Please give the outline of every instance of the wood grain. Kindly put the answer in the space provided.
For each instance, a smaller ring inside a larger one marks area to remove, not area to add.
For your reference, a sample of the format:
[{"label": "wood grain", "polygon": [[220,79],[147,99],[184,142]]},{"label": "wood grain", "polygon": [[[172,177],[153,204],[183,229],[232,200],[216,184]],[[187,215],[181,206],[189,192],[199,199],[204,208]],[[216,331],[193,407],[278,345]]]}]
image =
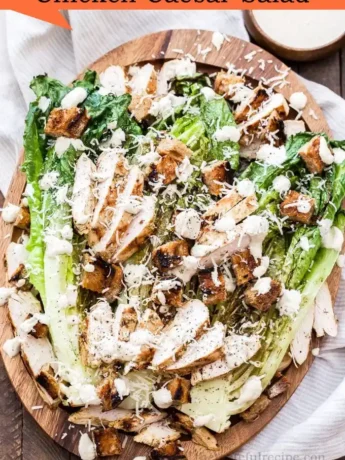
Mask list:
[{"label": "wood grain", "polygon": [[[196,43],[200,43],[203,49],[211,44],[212,33],[204,31],[199,35],[193,30],[184,30],[180,31],[168,31],[149,35],[128,43],[112,51],[89,67],[100,72],[113,64],[128,65],[150,61],[159,64],[163,59],[172,59],[180,56],[173,49],[183,49],[185,53],[196,55]],[[27,410],[49,436],[63,447],[76,455],[79,436],[79,426],[68,431],[67,412],[62,409],[52,410],[46,407],[38,411],[33,411],[32,407],[43,403],[20,357],[12,359],[4,356],[5,365],[13,385]],[[237,449],[263,428],[276,414],[286,402],[297,387],[311,365],[312,359],[310,356],[308,361],[298,369],[290,368],[288,372],[292,384],[288,393],[275,399],[269,409],[253,424],[238,423],[225,433],[219,436],[220,449],[216,452],[210,452],[189,442],[184,443],[185,452],[188,459],[209,460],[221,458]],[[275,67],[285,71],[287,67],[274,57],[254,45],[232,37],[230,43],[225,42],[219,54],[214,48],[205,59],[196,60],[202,66],[208,65],[212,71],[225,67],[227,62],[231,62],[238,68],[255,67],[251,76],[257,81],[262,77],[268,79],[277,75]],[[35,449],[37,459],[68,458],[56,446],[49,448],[49,442],[30,425],[28,415],[24,415],[23,446],[26,450]],[[309,105],[318,115],[318,121],[306,114],[304,118],[311,130],[330,133],[328,125],[320,109],[294,73],[290,72],[288,80],[291,84],[280,91],[288,98],[294,91],[303,91],[308,95]],[[14,177],[6,200],[13,203],[19,203],[25,183],[24,175],[18,170]],[[128,460],[140,455],[147,455],[148,449],[144,446],[140,446],[129,440],[126,447],[126,452],[119,458]],[[1,344],[13,335],[5,309],[0,309],[0,326]],[[10,238],[4,239],[5,235],[12,233],[12,228],[0,220],[0,255],[4,254]],[[336,268],[331,277],[331,290],[334,299],[339,284],[340,270]],[[264,71],[258,68],[258,59],[272,60],[272,64],[266,67]],[[257,51],[257,55],[249,65],[243,57],[252,51]],[[1,256],[0,269],[0,286],[5,283],[5,273]],[[37,441],[35,446],[29,444],[29,434]],[[53,457],[44,457],[50,450],[55,453]],[[62,441],[61,436],[65,431],[69,435]],[[25,454],[25,460],[33,458]]]}]

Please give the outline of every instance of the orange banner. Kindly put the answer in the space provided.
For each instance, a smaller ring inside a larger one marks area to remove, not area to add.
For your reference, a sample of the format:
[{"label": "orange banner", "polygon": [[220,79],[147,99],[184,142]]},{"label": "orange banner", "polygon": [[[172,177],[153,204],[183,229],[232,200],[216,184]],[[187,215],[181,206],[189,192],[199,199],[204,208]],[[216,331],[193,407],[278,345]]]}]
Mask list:
[{"label": "orange banner", "polygon": [[0,10],[13,10],[51,23],[66,28],[70,28],[69,24],[61,14],[61,10],[146,10],[150,9],[155,10],[223,10],[229,10],[234,9],[241,10],[264,9],[323,9],[328,10],[345,9],[345,4],[344,0],[0,0]]}]

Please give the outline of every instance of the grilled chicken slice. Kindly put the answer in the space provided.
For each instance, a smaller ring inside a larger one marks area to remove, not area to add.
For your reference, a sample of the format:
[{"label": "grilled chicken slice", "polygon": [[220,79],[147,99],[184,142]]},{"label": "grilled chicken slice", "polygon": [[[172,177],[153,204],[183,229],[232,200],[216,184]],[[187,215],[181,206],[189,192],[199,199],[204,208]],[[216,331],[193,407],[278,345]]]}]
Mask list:
[{"label": "grilled chicken slice", "polygon": [[178,162],[182,162],[185,157],[189,157],[193,154],[192,150],[187,147],[183,142],[175,138],[171,139],[170,138],[166,138],[161,140],[157,147],[157,152],[162,156],[169,156]]},{"label": "grilled chicken slice", "polygon": [[232,189],[226,196],[222,198],[213,205],[208,208],[203,217],[206,218],[214,219],[225,214],[229,211],[235,206],[243,200],[243,197],[239,193]]},{"label": "grilled chicken slice", "polygon": [[122,442],[115,429],[110,427],[111,428],[106,428],[93,431],[93,435],[96,447],[96,451],[98,456],[103,457],[116,455],[120,455],[122,451]]},{"label": "grilled chicken slice", "polygon": [[153,251],[152,258],[154,265],[158,268],[160,272],[166,272],[177,266],[181,264],[183,257],[189,256],[189,248],[188,243],[184,240],[175,240],[177,241],[172,241],[160,246]]},{"label": "grilled chicken slice", "polygon": [[156,280],[155,284],[154,284],[152,293],[154,302],[159,305],[167,305],[172,306],[177,308],[183,306],[184,302],[183,295],[183,286],[180,280],[173,275],[166,275],[161,278]]},{"label": "grilled chicken slice", "polygon": [[160,342],[156,351],[153,357],[152,364],[155,368],[161,369],[173,364],[174,360],[179,358],[185,350],[188,343],[194,339],[198,339],[201,335],[205,333],[205,329],[209,324],[209,312],[207,307],[199,300],[191,300],[178,310],[173,320],[163,329]]},{"label": "grilled chicken slice", "polygon": [[113,258],[113,262],[122,262],[126,260],[136,252],[137,252],[147,239],[153,232],[155,227],[154,223],[155,219],[155,205],[156,201],[153,196],[148,196],[143,198],[142,205],[142,210],[135,216],[121,240],[116,253]]},{"label": "grilled chicken slice", "polygon": [[315,313],[314,318],[313,327],[316,333],[317,337],[321,337],[326,334],[334,338],[337,334],[338,328],[337,320],[334,313],[332,300],[328,285],[327,283],[324,283],[320,289],[316,297],[315,302]]},{"label": "grilled chicken slice", "polygon": [[[112,303],[116,298],[123,288],[123,270],[119,265],[109,264],[100,259],[95,259],[88,254],[85,254],[83,258],[83,269],[81,279],[81,286],[85,289],[101,294],[108,302]],[[92,266],[93,271],[89,271]]]},{"label": "grilled chicken slice", "polygon": [[14,223],[14,226],[21,229],[25,230],[29,230],[30,226],[30,212],[29,207],[25,206],[21,204],[19,212]]},{"label": "grilled chicken slice", "polygon": [[116,386],[116,379],[110,376],[101,381],[97,388],[97,394],[101,401],[102,405],[103,411],[109,411],[116,408],[123,400],[123,395],[118,390]]},{"label": "grilled chicken slice", "polygon": [[225,355],[223,358],[194,371],[192,374],[191,383],[195,385],[200,382],[214,379],[223,375],[225,375],[242,364],[250,360],[257,352],[260,348],[260,340],[258,336],[249,336],[249,337],[236,334],[232,334],[224,339],[224,351]]},{"label": "grilled chicken slice", "polygon": [[333,163],[334,157],[332,152],[327,143],[326,139],[322,136],[316,136],[304,145],[302,147],[298,152],[304,161],[308,169],[311,173],[321,174],[325,167]]},{"label": "grilled chicken slice", "polygon": [[127,76],[126,72],[124,68],[120,66],[115,66],[113,65],[108,67],[105,71],[100,74],[100,79],[101,87],[99,93],[103,95],[112,94],[116,96],[120,96],[128,92],[127,83]]},{"label": "grilled chicken slice", "polygon": [[56,108],[52,110],[49,116],[44,130],[47,135],[55,137],[80,138],[85,130],[90,119],[85,108],[72,107],[68,109]]},{"label": "grilled chicken slice", "polygon": [[163,422],[157,422],[150,425],[141,430],[139,434],[134,437],[134,442],[142,443],[156,448],[168,443],[175,441],[179,439],[181,435],[178,431],[170,427],[166,422],[162,421]]},{"label": "grilled chicken slice", "polygon": [[25,277],[26,276],[25,269],[25,265],[27,261],[28,257],[28,253],[26,249],[24,244],[17,243],[11,242],[8,247],[6,253],[7,274],[9,282],[14,282]]},{"label": "grilled chicken slice", "polygon": [[157,89],[157,75],[154,68],[151,64],[147,64],[142,67],[134,67],[130,68],[129,72],[132,77],[129,82],[128,86],[131,88],[132,100],[128,108],[128,109],[139,122],[145,119],[149,114],[152,103],[152,95],[156,93]]},{"label": "grilled chicken slice", "polygon": [[255,113],[262,105],[266,101],[269,99],[269,96],[266,89],[260,85],[252,91],[251,95],[246,98],[237,108],[235,111],[235,119],[237,123],[241,123],[249,118],[253,112]]},{"label": "grilled chicken slice", "polygon": [[258,206],[256,195],[251,195],[243,199],[229,210],[221,215],[220,219],[216,225],[220,225],[222,226],[230,219],[232,223],[236,224],[240,222],[253,213],[257,210]]},{"label": "grilled chicken slice", "polygon": [[259,418],[259,417],[269,405],[271,402],[269,398],[265,395],[263,394],[258,398],[250,408],[240,414],[241,418],[246,422],[249,423],[253,422]]},{"label": "grilled chicken slice", "polygon": [[306,130],[305,122],[302,120],[285,120],[284,123],[284,132],[286,137],[290,137],[299,133],[307,131]]},{"label": "grilled chicken slice", "polygon": [[190,380],[180,377],[176,377],[166,383],[165,388],[170,392],[173,401],[173,405],[179,405],[187,403],[190,401],[190,389],[191,385]]},{"label": "grilled chicken slice", "polygon": [[79,234],[87,234],[90,228],[92,214],[95,208],[96,200],[93,189],[93,180],[96,170],[94,163],[89,159],[85,153],[83,153],[78,160],[76,165],[75,178],[72,197],[72,215],[75,228]]},{"label": "grilled chicken slice", "polygon": [[280,206],[280,211],[282,215],[287,217],[291,220],[305,224],[310,224],[314,213],[315,207],[315,200],[309,196],[303,194],[293,190],[290,190],[283,201]]},{"label": "grilled chicken slice", "polygon": [[177,177],[176,170],[179,163],[176,159],[169,155],[165,155],[159,159],[158,163],[151,165],[150,170],[148,177],[149,184],[153,190],[164,185],[167,185],[174,181]]},{"label": "grilled chicken slice", "polygon": [[158,314],[153,310],[149,308],[147,308],[142,315],[139,321],[138,325],[138,329],[144,329],[149,331],[150,332],[155,335],[160,333],[164,327],[164,325]]},{"label": "grilled chicken slice", "polygon": [[184,375],[189,374],[194,369],[211,363],[223,357],[224,354],[223,349],[225,333],[225,328],[223,324],[217,321],[212,328],[208,330],[195,342],[191,342],[187,347],[185,352],[182,357],[173,364],[167,367],[165,371]]},{"label": "grilled chicken slice", "polygon": [[187,415],[180,412],[175,412],[173,415],[173,425],[184,432],[188,433],[192,435],[192,441],[196,444],[200,445],[210,450],[218,450],[217,440],[206,427],[195,427],[194,424],[193,419]]},{"label": "grilled chicken slice", "polygon": [[202,169],[202,175],[203,181],[208,188],[210,194],[216,196],[222,195],[224,188],[224,184],[229,182],[230,176],[230,172],[229,163],[226,161],[217,161],[208,165]]},{"label": "grilled chicken slice", "polygon": [[80,425],[86,425],[89,423],[93,426],[98,427],[105,426],[109,426],[128,432],[137,432],[149,425],[164,420],[167,416],[167,414],[163,412],[153,411],[142,411],[139,416],[136,416],[135,411],[117,408],[110,411],[103,412],[101,406],[90,406],[90,407],[82,409],[70,415],[69,420],[72,423]]},{"label": "grilled chicken slice", "polygon": [[272,97],[263,104],[259,111],[252,116],[245,122],[240,125],[240,129],[241,129],[243,133],[248,133],[255,132],[260,124],[265,122],[266,119],[270,116],[273,111],[276,111],[283,119],[287,117],[289,113],[289,106],[286,100],[283,95],[279,93],[275,93]]},{"label": "grilled chicken slice", "polygon": [[23,339],[21,346],[21,351],[23,359],[38,385],[42,385],[40,391],[44,397],[46,393],[49,397],[44,400],[50,405],[54,405],[55,401],[58,397],[59,390],[58,383],[54,376],[55,374],[51,371],[51,367],[56,361],[52,347],[49,341],[46,337],[42,338],[36,338],[32,335],[28,334],[21,329],[22,324],[25,322],[29,315],[41,314],[42,310],[40,302],[29,292],[18,292],[17,294],[13,294],[9,300],[8,305],[10,319],[19,337]]},{"label": "grilled chicken slice", "polygon": [[198,275],[199,281],[199,288],[203,295],[202,300],[207,306],[214,305],[225,300],[227,296],[225,286],[225,279],[222,273],[216,273],[216,281],[213,274],[214,272],[214,267],[213,269],[201,270]]},{"label": "grilled chicken slice", "polygon": [[94,246],[94,250],[106,261],[111,262],[119,246],[121,240],[133,218],[132,210],[128,208],[131,199],[142,195],[144,182],[142,173],[137,166],[133,166],[130,170],[125,180],[123,191],[118,197],[116,203],[115,208],[111,211],[105,231]]},{"label": "grilled chicken slice", "polygon": [[159,460],[169,458],[181,458],[181,446],[179,441],[172,441],[174,442],[169,442],[165,443],[161,446],[155,448],[151,451],[150,455],[150,459],[153,460]]},{"label": "grilled chicken slice", "polygon": [[214,89],[217,94],[224,95],[225,99],[231,99],[234,95],[238,87],[244,85],[245,81],[244,77],[233,74],[229,74],[223,71],[217,73],[214,84]]},{"label": "grilled chicken slice", "polygon": [[268,278],[266,278],[269,282],[269,290],[265,290],[265,292],[260,292],[260,288],[257,288],[257,284],[262,282],[266,279],[262,278],[253,286],[247,288],[244,294],[244,299],[246,304],[261,311],[267,311],[273,303],[277,300],[281,293],[282,289],[281,285],[279,281]]},{"label": "grilled chicken slice", "polygon": [[115,317],[113,329],[113,336],[116,341],[128,342],[130,338],[130,334],[135,331],[138,321],[138,315],[134,307],[124,304],[120,304],[117,308],[115,313]]},{"label": "grilled chicken slice", "polygon": [[259,133],[259,139],[263,142],[273,142],[274,146],[279,146],[285,143],[286,139],[284,128],[284,122],[280,114],[275,110],[267,117],[267,124],[263,128],[261,133]]},{"label": "grilled chicken slice", "polygon": [[266,392],[269,399],[272,399],[287,391],[291,384],[289,380],[284,376],[283,376],[271,386],[268,388]]}]

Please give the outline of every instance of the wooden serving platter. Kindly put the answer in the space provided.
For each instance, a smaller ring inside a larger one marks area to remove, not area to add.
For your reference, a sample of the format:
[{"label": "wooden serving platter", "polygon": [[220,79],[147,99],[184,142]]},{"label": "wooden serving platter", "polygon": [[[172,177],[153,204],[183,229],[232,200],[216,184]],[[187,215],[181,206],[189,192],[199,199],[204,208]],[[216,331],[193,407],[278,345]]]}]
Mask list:
[{"label": "wooden serving platter", "polygon": [[[270,80],[288,69],[281,61],[255,45],[233,37],[224,42],[219,52],[211,44],[212,32],[192,30],[170,30],[148,35],[127,43],[113,50],[88,67],[102,73],[109,65],[119,65],[126,66],[138,63],[150,62],[158,66],[165,60],[184,56],[175,50],[182,50],[196,57],[196,61],[200,68],[211,73],[226,67],[227,62],[238,68],[245,69],[253,68],[250,76],[255,82],[263,78]],[[3,352],[4,363],[11,381],[24,406],[46,433],[60,445],[72,453],[78,455],[78,441],[83,427],[77,426],[72,427],[68,421],[69,411],[59,407],[54,410],[45,406],[20,356],[11,359]],[[298,368],[291,365],[286,374],[291,384],[288,392],[273,399],[268,409],[254,423],[239,422],[224,433],[217,436],[219,449],[213,453],[188,441],[183,442],[184,453],[188,460],[214,460],[222,458],[238,449],[267,425],[290,398],[310,368],[313,359],[311,353],[306,362]],[[286,80],[290,83],[280,89],[276,87],[276,91],[281,92],[288,100],[291,94],[301,90],[308,96],[308,105],[303,118],[311,131],[331,133],[322,111],[295,73],[290,71]],[[4,257],[9,242],[18,236],[12,226],[0,219],[0,287],[6,284],[6,271],[4,265]],[[19,170],[23,159],[22,154],[5,202],[19,204],[25,185],[25,175]],[[133,442],[130,436],[126,442],[126,446],[119,460],[131,460],[135,457],[148,455],[151,449]],[[7,308],[0,308],[0,348],[7,339],[14,337],[7,313]],[[336,266],[328,280],[333,301],[335,300],[340,280],[340,269]],[[206,56],[197,55],[197,44],[201,44],[201,49],[213,48]],[[253,52],[255,52],[250,62],[244,57]],[[266,64],[260,66],[259,60],[264,60]],[[37,407],[44,406],[37,411]]]}]

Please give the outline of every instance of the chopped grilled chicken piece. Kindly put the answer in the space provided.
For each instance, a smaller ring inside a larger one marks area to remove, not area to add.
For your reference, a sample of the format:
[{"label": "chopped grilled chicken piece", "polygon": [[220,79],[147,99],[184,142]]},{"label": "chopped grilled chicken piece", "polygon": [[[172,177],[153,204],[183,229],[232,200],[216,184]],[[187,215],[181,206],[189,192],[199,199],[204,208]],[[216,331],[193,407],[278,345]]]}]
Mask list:
[{"label": "chopped grilled chicken piece", "polygon": [[223,348],[225,335],[225,327],[221,322],[216,322],[214,326],[203,334],[196,342],[192,342],[187,346],[186,350],[180,359],[179,359],[173,364],[167,367],[165,371],[184,375],[189,374],[194,369],[211,363],[216,361],[224,356]]},{"label": "chopped grilled chicken piece", "polygon": [[98,385],[97,389],[97,393],[102,403],[102,407],[103,411],[109,411],[115,408],[122,402],[123,398],[117,390],[115,383],[115,379],[112,377],[107,377]]},{"label": "chopped grilled chicken piece", "polygon": [[262,141],[266,141],[270,142],[273,141],[274,146],[280,146],[285,142],[286,138],[284,131],[284,122],[280,114],[275,110],[267,117],[267,124],[264,123],[263,130],[259,137]]},{"label": "chopped grilled chicken piece", "polygon": [[331,150],[328,146],[326,139],[322,136],[316,136],[309,141],[309,142],[302,146],[298,153],[304,161],[308,169],[312,173],[321,174],[325,167],[333,162],[333,154]]},{"label": "chopped grilled chicken piece", "polygon": [[170,391],[173,402],[174,405],[178,405],[183,404],[190,402],[190,389],[191,385],[190,380],[180,377],[175,377],[164,386]]},{"label": "chopped grilled chicken piece", "polygon": [[191,255],[199,258],[199,266],[207,268],[213,267],[214,264],[219,265],[229,258],[232,254],[248,247],[250,243],[250,237],[246,234],[243,233],[241,225],[237,225],[233,231],[225,233],[225,232],[208,231],[203,233],[201,237],[193,247],[191,251]]},{"label": "chopped grilled chicken piece", "polygon": [[287,120],[283,122],[284,124],[284,132],[287,138],[288,137],[289,137],[297,134],[306,131],[306,127],[304,121],[302,120]]},{"label": "chopped grilled chicken piece", "polygon": [[25,230],[29,230],[30,226],[30,211],[28,207],[21,204],[19,212],[14,223],[14,226],[21,229]]},{"label": "chopped grilled chicken piece", "polygon": [[170,155],[166,155],[159,159],[158,164],[151,164],[151,170],[148,176],[149,185],[154,188],[158,186],[155,184],[167,185],[174,181],[177,177],[176,170],[179,162],[174,158]]},{"label": "chopped grilled chicken piece", "polygon": [[[58,396],[58,384],[52,373],[50,373],[50,365],[55,363],[56,359],[50,342],[46,337],[42,338],[36,338],[24,332],[21,328],[22,325],[29,315],[34,315],[42,312],[42,308],[40,302],[29,292],[18,292],[17,294],[13,294],[9,300],[8,305],[10,319],[19,337],[25,339],[21,345],[21,349],[22,357],[27,367],[37,382],[46,391],[41,391],[42,395],[47,392],[54,401]],[[53,401],[47,403],[55,404]]]},{"label": "chopped grilled chicken piece", "polygon": [[[31,335],[36,338],[43,338],[48,336],[49,330],[48,325],[43,323],[42,323],[38,320],[29,333]],[[29,314],[26,318],[25,320],[27,320],[33,318],[33,314]]]},{"label": "chopped grilled chicken piece", "polygon": [[42,366],[40,371],[36,377],[36,381],[38,385],[38,388],[45,402],[50,406],[55,406],[59,400],[60,396],[60,387],[59,383],[55,377],[55,372],[53,368],[48,364]]},{"label": "chopped grilled chicken piece", "polygon": [[226,196],[222,198],[208,209],[203,217],[206,218],[216,218],[225,214],[232,209],[232,208],[243,200],[242,196],[234,190],[231,190]]},{"label": "chopped grilled chicken piece", "polygon": [[229,182],[230,176],[230,172],[229,163],[226,161],[217,161],[205,167],[202,171],[202,175],[203,181],[208,188],[210,194],[216,196],[222,195],[224,188],[224,184]]},{"label": "chopped grilled chicken piece", "polygon": [[138,315],[134,307],[129,306],[125,304],[120,304],[117,308],[115,314],[115,318],[113,332],[114,338],[121,341],[128,342],[130,337],[130,334],[135,331],[138,321]]},{"label": "chopped grilled chicken piece", "polygon": [[217,73],[214,84],[214,89],[217,94],[224,95],[226,99],[230,99],[234,95],[236,88],[240,85],[244,85],[245,81],[244,77],[232,74],[229,74],[223,71]]},{"label": "chopped grilled chicken piece", "polygon": [[[169,305],[177,308],[183,306],[184,302],[183,297],[183,285],[175,276],[171,275],[165,275],[165,276],[157,280],[154,285],[153,290],[153,299],[156,304],[165,305]],[[171,285],[171,287],[168,286]]]},{"label": "chopped grilled chicken piece", "polygon": [[261,107],[263,103],[269,99],[269,96],[266,89],[260,85],[253,90],[251,95],[247,98],[236,108],[235,113],[235,119],[238,124],[246,120],[250,117],[252,113],[257,111]]},{"label": "chopped grilled chicken piece", "polygon": [[250,252],[249,249],[245,249],[245,250],[237,252],[231,256],[232,268],[235,274],[237,285],[240,286],[245,284],[254,279],[253,271],[260,265],[260,260],[256,260]]},{"label": "chopped grilled chicken piece", "polygon": [[224,339],[224,349],[225,357],[205,366],[193,372],[192,375],[191,382],[193,386],[202,381],[211,380],[226,374],[248,361],[253,357],[260,348],[260,340],[258,336],[242,336],[235,334],[231,334]]},{"label": "chopped grilled chicken piece", "polygon": [[190,149],[181,141],[177,139],[172,139],[166,138],[161,140],[157,147],[157,152],[162,156],[169,156],[178,162],[182,162],[185,157],[190,157],[193,153],[191,149]]},{"label": "chopped grilled chicken piece", "polygon": [[310,224],[314,213],[315,207],[315,200],[308,196],[293,190],[290,190],[286,196],[284,201],[280,205],[280,211],[283,216],[287,216],[291,220],[305,224]]},{"label": "chopped grilled chicken piece", "polygon": [[214,269],[207,269],[199,272],[199,287],[203,295],[202,300],[207,306],[214,305],[225,300],[227,296],[225,286],[225,279],[223,274],[219,273],[214,276]]},{"label": "chopped grilled chicken piece", "polygon": [[122,238],[119,246],[113,260],[115,262],[122,262],[126,260],[136,252],[137,252],[147,239],[153,232],[155,228],[155,205],[156,201],[154,197],[148,196],[143,198],[142,209],[134,218]]},{"label": "chopped grilled chicken piece", "polygon": [[209,326],[209,312],[207,307],[200,301],[195,299],[189,301],[183,306],[179,308],[173,320],[163,329],[160,342],[152,361],[153,366],[160,369],[165,368],[170,365],[183,354],[186,349],[187,345],[191,340],[199,338],[205,332],[205,328]]},{"label": "chopped grilled chicken piece", "polygon": [[152,103],[152,95],[157,91],[157,75],[155,69],[151,64],[147,64],[140,68],[133,68],[129,70],[134,72],[130,81],[129,82],[129,87],[131,88],[132,100],[128,108],[128,109],[139,122],[147,118],[149,114]]},{"label": "chopped grilled chicken piece", "polygon": [[109,356],[107,356],[104,350],[103,343],[104,341],[115,342],[112,332],[113,328],[114,316],[111,308],[108,302],[100,301],[90,309],[86,319],[86,330],[82,333],[80,341],[85,343],[87,361],[87,365],[94,368],[99,367],[103,361],[111,363],[114,359],[109,350]]},{"label": "chopped grilled chicken piece", "polygon": [[[89,254],[85,254],[83,260],[83,266],[84,268],[82,272],[81,282],[81,286],[85,289],[101,294],[111,303],[114,301],[123,288],[122,279],[123,281],[123,271],[120,265],[110,265],[99,259],[94,260]],[[89,266],[94,266],[93,271],[88,271],[84,269]]]},{"label": "chopped grilled chicken piece", "polygon": [[99,157],[97,163],[97,169],[95,177],[97,180],[97,184],[94,190],[97,200],[91,223],[91,232],[89,235],[89,242],[91,246],[97,242],[99,238],[103,237],[107,228],[110,224],[111,218],[119,195],[123,190],[124,186],[124,182],[128,175],[129,166],[127,161],[123,156],[118,154],[115,150],[110,150],[102,153]]},{"label": "chopped grilled chicken piece", "polygon": [[55,137],[80,138],[86,128],[90,118],[87,113],[86,109],[82,108],[73,107],[68,109],[56,108],[52,110],[48,118],[45,128],[45,134]]},{"label": "chopped grilled chicken piece", "polygon": [[183,431],[187,433],[192,435],[192,441],[196,444],[200,445],[207,448],[209,450],[216,450],[218,447],[216,439],[207,428],[203,427],[195,427],[192,419],[187,415],[180,412],[175,412],[173,415],[174,426]]},{"label": "chopped grilled chicken piece", "polygon": [[153,411],[142,411],[139,416],[136,416],[135,412],[130,410],[117,408],[110,411],[103,412],[101,406],[89,406],[78,411],[69,416],[69,422],[81,425],[86,425],[89,423],[93,426],[99,427],[102,426],[111,426],[117,429],[129,432],[137,432],[152,423],[158,422],[166,418],[167,414],[163,412]]},{"label": "chopped grilled chicken piece", "polygon": [[102,258],[107,261],[111,261],[113,258],[119,246],[121,240],[133,218],[133,214],[127,211],[127,204],[132,197],[142,196],[143,190],[143,174],[137,166],[132,166],[126,178],[123,191],[118,197],[115,207],[110,214],[112,214],[108,221],[108,225],[102,237],[100,237],[98,242],[94,246],[95,253],[99,253]]},{"label": "chopped grilled chicken piece", "polygon": [[125,68],[121,66],[117,65],[110,65],[104,72],[100,73],[100,79],[101,87],[99,93],[103,95],[112,94],[116,96],[120,96],[128,92],[127,83],[127,72]]},{"label": "chopped grilled chicken piece", "polygon": [[143,329],[147,330],[153,334],[156,335],[160,333],[164,327],[164,325],[158,314],[153,310],[149,308],[147,308],[142,315],[138,324],[138,329]]},{"label": "chopped grilled chicken piece", "polygon": [[98,456],[103,457],[115,455],[120,455],[122,451],[122,443],[115,429],[110,427],[111,428],[106,428],[98,430],[95,430],[92,432],[94,439],[96,447],[96,451]]},{"label": "chopped grilled chicken piece", "polygon": [[270,280],[270,288],[268,292],[261,294],[256,290],[252,287],[247,288],[244,294],[244,299],[246,304],[261,311],[267,311],[273,303],[277,300],[281,293],[282,288],[280,282],[275,280]]},{"label": "chopped grilled chicken piece", "polygon": [[157,248],[153,251],[152,258],[154,264],[161,272],[165,272],[181,264],[183,260],[183,257],[189,256],[189,248],[188,243],[184,240],[177,240],[175,241],[169,242]]},{"label": "chopped grilled chicken piece", "polygon": [[263,394],[258,398],[250,408],[240,414],[241,417],[245,422],[249,423],[253,422],[258,419],[258,418],[263,411],[268,407],[271,402],[269,398],[265,395]]},{"label": "chopped grilled chicken piece", "polygon": [[273,385],[268,388],[266,392],[269,399],[272,399],[287,391],[290,386],[290,383],[288,379],[284,376],[283,376],[276,382]]},{"label": "chopped grilled chicken piece", "polygon": [[79,234],[87,234],[90,228],[92,216],[96,203],[93,187],[93,178],[96,171],[96,167],[93,162],[89,159],[85,153],[83,153],[78,160],[76,165],[75,178],[72,197],[72,215],[75,228]]},{"label": "chopped grilled chicken piece", "polygon": [[283,95],[279,93],[275,93],[269,100],[265,102],[257,113],[249,118],[246,122],[241,124],[240,127],[243,133],[248,133],[255,132],[260,124],[264,122],[271,114],[275,110],[283,119],[287,117],[289,113],[289,106],[286,100]]},{"label": "chopped grilled chicken piece", "polygon": [[134,442],[142,443],[156,448],[161,446],[167,443],[173,442],[179,439],[181,435],[179,432],[172,428],[171,428],[164,422],[157,422],[150,425],[141,430],[139,434],[134,437]]},{"label": "chopped grilled chicken piece", "polygon": [[26,275],[25,265],[27,261],[28,257],[28,253],[26,249],[24,244],[17,243],[11,242],[8,247],[6,253],[7,274],[9,282],[14,282],[25,277]]},{"label": "chopped grilled chicken piece", "polygon": [[163,445],[152,450],[150,454],[150,459],[153,460],[162,460],[168,457],[180,458],[181,452],[179,441],[176,441],[172,442],[164,443]]}]

